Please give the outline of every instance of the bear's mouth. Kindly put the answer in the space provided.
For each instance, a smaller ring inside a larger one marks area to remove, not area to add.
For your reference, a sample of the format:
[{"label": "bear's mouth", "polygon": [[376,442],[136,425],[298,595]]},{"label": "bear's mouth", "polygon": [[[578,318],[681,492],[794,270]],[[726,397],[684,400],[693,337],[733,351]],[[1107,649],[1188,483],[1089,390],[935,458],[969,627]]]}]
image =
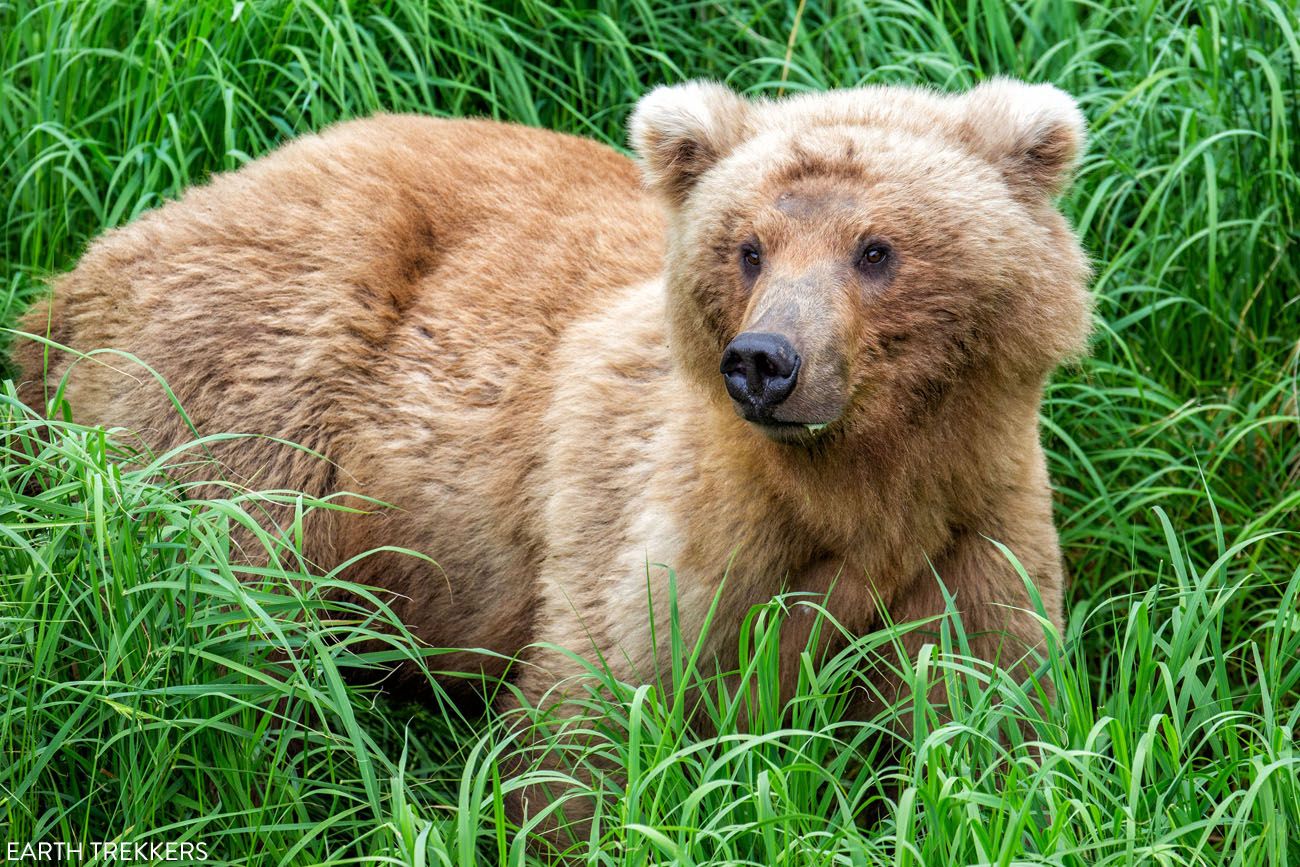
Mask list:
[{"label": "bear's mouth", "polygon": [[809,443],[825,435],[830,428],[832,422],[790,422],[771,419],[746,418],[746,420],[764,435],[775,442],[788,443]]}]

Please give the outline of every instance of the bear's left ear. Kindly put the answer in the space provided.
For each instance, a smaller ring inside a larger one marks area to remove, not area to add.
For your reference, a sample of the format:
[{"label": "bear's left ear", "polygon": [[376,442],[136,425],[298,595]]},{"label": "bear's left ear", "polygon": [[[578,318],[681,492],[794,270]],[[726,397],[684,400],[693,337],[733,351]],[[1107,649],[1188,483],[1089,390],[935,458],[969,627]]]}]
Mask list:
[{"label": "bear's left ear", "polygon": [[666,198],[674,206],[680,205],[701,175],[722,159],[747,136],[752,107],[748,102],[723,85],[710,82],[696,81],[673,86],[660,86],[640,99],[629,121],[629,142],[641,158],[648,185]]},{"label": "bear's left ear", "polygon": [[962,137],[1000,170],[1013,188],[1055,196],[1067,189],[1086,142],[1086,121],[1075,100],[1055,86],[1044,84],[1031,85],[1008,79],[994,79],[979,85],[966,95],[962,126]]}]

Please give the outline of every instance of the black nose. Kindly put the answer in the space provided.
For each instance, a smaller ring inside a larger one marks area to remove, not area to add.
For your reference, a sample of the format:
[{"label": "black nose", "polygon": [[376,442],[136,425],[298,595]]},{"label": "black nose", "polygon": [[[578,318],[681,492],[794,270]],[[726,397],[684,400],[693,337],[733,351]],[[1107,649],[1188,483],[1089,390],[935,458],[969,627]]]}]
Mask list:
[{"label": "black nose", "polygon": [[759,332],[744,332],[735,338],[724,351],[721,367],[728,393],[735,401],[751,405],[760,412],[770,410],[788,398],[795,387],[801,359],[789,341],[779,334]]}]

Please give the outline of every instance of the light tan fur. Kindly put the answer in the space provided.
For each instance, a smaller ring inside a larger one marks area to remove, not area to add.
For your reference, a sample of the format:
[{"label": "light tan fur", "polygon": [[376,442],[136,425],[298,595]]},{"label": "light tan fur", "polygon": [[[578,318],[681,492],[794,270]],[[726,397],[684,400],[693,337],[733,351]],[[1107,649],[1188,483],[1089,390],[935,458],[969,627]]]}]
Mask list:
[{"label": "light tan fur", "polygon": [[[305,137],[99,239],[24,326],[81,350],[110,346],[135,353],[166,377],[201,432],[250,431],[298,441],[328,456],[338,468],[262,439],[238,442],[221,456],[250,485],[363,492],[398,508],[322,526],[307,552],[323,568],[379,544],[426,551],[440,568],[393,554],[365,560],[350,575],[409,596],[400,614],[430,644],[514,653],[537,640],[605,659],[626,680],[648,679],[668,648],[651,644],[646,589],[653,591],[661,637],[672,567],[685,631],[696,631],[730,568],[708,650],[726,664],[735,658],[736,628],[748,608],[782,590],[834,591],[828,607],[852,631],[880,624],[879,601],[898,622],[941,611],[936,572],[956,599],[977,652],[1010,664],[1043,639],[1022,582],[986,537],[1008,544],[1034,579],[1050,620],[1060,626],[1063,579],[1037,417],[1043,382],[1055,365],[1084,348],[1089,322],[1086,258],[1050,199],[1065,186],[1083,141],[1083,122],[1071,99],[1053,88],[996,80],[957,97],[904,88],[872,88],[753,103],[711,83],[662,88],[644,97],[630,125],[647,184],[630,161],[589,141],[498,123],[378,116]],[[727,341],[756,324],[794,334],[809,356],[779,435],[740,418],[717,368]],[[128,427],[157,448],[190,438],[154,382],[83,361],[72,371],[69,399],[78,420]],[[533,700],[576,669],[558,654],[534,653],[519,682]],[[29,401],[68,369],[65,356],[42,378],[41,346],[20,349]],[[855,250],[865,237],[888,240],[888,269],[855,269]],[[762,272],[746,277],[736,252],[750,238],[763,245]],[[449,666],[501,670],[485,658],[461,654]]]}]

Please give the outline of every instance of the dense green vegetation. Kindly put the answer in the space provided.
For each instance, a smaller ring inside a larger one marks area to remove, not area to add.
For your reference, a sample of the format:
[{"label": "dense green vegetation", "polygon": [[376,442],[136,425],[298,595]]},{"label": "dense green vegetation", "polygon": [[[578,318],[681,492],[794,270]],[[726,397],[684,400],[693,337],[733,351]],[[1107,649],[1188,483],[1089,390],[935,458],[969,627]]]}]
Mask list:
[{"label": "dense green vegetation", "polygon": [[[946,679],[954,719],[907,708],[915,732],[895,745],[874,725],[836,717],[859,658],[890,642],[882,633],[810,671],[786,714],[764,700],[783,602],[755,611],[742,636],[752,687],[705,709],[722,733],[706,739],[684,724],[685,707],[710,697],[707,660],[663,674],[682,689],[611,687],[592,694],[589,750],[629,768],[626,787],[572,853],[593,863],[1259,865],[1300,864],[1300,409],[1300,16],[1292,0],[951,2],[621,3],[271,0],[119,2],[0,0],[0,324],[9,325],[48,275],[70,267],[88,239],[300,132],[380,109],[500,117],[620,142],[630,104],[652,84],[705,75],[761,95],[887,81],[960,89],[995,73],[1054,82],[1078,96],[1092,126],[1092,147],[1065,205],[1095,260],[1098,328],[1093,357],[1055,378],[1042,414],[1072,579],[1069,625],[1048,661],[1060,696],[1043,711],[1022,686],[966,658],[958,622],[913,677]],[[270,500],[306,510],[333,507],[284,492],[230,491],[228,498],[193,502],[158,470],[200,457],[202,449],[135,459],[104,432],[18,404],[9,385],[0,396],[0,841],[203,840],[212,863],[544,863],[501,814],[513,721],[440,702],[400,705],[344,675],[403,656],[438,662],[391,626],[380,595],[345,604],[324,601],[335,577],[312,575],[295,553],[294,535],[270,537],[251,518]],[[230,531],[241,524],[270,552],[271,566],[253,573],[231,563]]]}]

